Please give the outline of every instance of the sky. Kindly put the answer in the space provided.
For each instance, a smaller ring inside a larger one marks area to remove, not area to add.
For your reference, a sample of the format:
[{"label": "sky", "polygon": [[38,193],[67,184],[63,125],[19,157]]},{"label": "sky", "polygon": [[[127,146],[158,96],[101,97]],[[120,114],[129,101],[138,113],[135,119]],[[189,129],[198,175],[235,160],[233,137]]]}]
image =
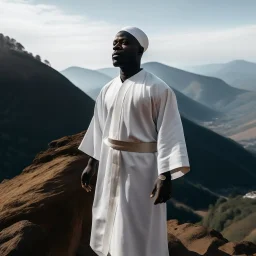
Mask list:
[{"label": "sky", "polygon": [[143,54],[142,63],[155,61],[176,67],[182,67],[213,63],[222,63],[240,59],[256,62],[256,0],[135,0],[124,1],[108,0],[78,0],[74,1],[68,0],[0,0],[0,33],[15,39],[23,45],[28,52],[40,55],[43,60],[47,59],[56,70],[60,71],[71,66],[76,66],[93,69],[112,67],[111,54],[113,50],[112,43],[116,33],[124,26],[135,26],[141,28],[149,37],[149,49]]}]

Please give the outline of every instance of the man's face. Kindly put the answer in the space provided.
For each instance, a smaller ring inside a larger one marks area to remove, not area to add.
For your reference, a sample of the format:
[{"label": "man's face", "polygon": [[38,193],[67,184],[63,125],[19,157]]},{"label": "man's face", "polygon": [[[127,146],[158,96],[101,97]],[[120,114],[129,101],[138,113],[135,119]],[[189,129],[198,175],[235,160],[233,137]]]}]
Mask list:
[{"label": "man's face", "polygon": [[114,39],[113,44],[113,52],[112,56],[113,66],[118,67],[128,66],[139,61],[141,57],[143,50],[140,45],[136,38],[132,36],[132,35],[125,31],[120,31],[116,36]]}]

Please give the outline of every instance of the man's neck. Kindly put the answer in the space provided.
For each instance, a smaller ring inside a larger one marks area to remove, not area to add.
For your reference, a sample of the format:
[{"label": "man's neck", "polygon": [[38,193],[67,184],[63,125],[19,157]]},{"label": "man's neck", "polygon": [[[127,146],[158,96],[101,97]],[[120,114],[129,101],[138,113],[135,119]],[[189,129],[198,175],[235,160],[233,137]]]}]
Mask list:
[{"label": "man's neck", "polygon": [[127,79],[131,77],[137,73],[142,70],[139,63],[139,65],[134,65],[131,67],[120,67],[120,77],[123,83],[126,79]]}]

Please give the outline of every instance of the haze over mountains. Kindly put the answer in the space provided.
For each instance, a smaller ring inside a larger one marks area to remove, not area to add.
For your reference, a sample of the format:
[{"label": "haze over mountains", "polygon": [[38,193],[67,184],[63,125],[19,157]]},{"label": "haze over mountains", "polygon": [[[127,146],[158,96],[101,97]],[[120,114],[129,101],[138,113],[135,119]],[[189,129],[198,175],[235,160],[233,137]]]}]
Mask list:
[{"label": "haze over mountains", "polygon": [[250,62],[243,60],[235,60],[227,63],[202,65],[191,67],[185,67],[184,69],[191,72],[204,75],[210,76],[217,77],[223,80],[229,84],[235,87],[242,89],[256,91],[256,63]]}]

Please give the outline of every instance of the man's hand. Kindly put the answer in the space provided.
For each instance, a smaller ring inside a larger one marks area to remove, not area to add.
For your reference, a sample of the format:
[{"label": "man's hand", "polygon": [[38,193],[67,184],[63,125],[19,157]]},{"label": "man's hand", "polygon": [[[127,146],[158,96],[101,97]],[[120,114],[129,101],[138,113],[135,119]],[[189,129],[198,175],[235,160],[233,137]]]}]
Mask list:
[{"label": "man's hand", "polygon": [[152,198],[156,195],[154,203],[155,205],[159,203],[164,203],[171,198],[172,194],[172,185],[170,172],[163,173],[166,177],[165,181],[158,178],[157,179],[155,182],[155,184],[151,195],[149,196]]},{"label": "man's hand", "polygon": [[86,191],[87,192],[91,192],[92,189],[92,185],[90,183],[91,179],[96,172],[98,168],[98,161],[92,158],[90,158],[86,167],[82,173],[81,178],[81,185]]}]

